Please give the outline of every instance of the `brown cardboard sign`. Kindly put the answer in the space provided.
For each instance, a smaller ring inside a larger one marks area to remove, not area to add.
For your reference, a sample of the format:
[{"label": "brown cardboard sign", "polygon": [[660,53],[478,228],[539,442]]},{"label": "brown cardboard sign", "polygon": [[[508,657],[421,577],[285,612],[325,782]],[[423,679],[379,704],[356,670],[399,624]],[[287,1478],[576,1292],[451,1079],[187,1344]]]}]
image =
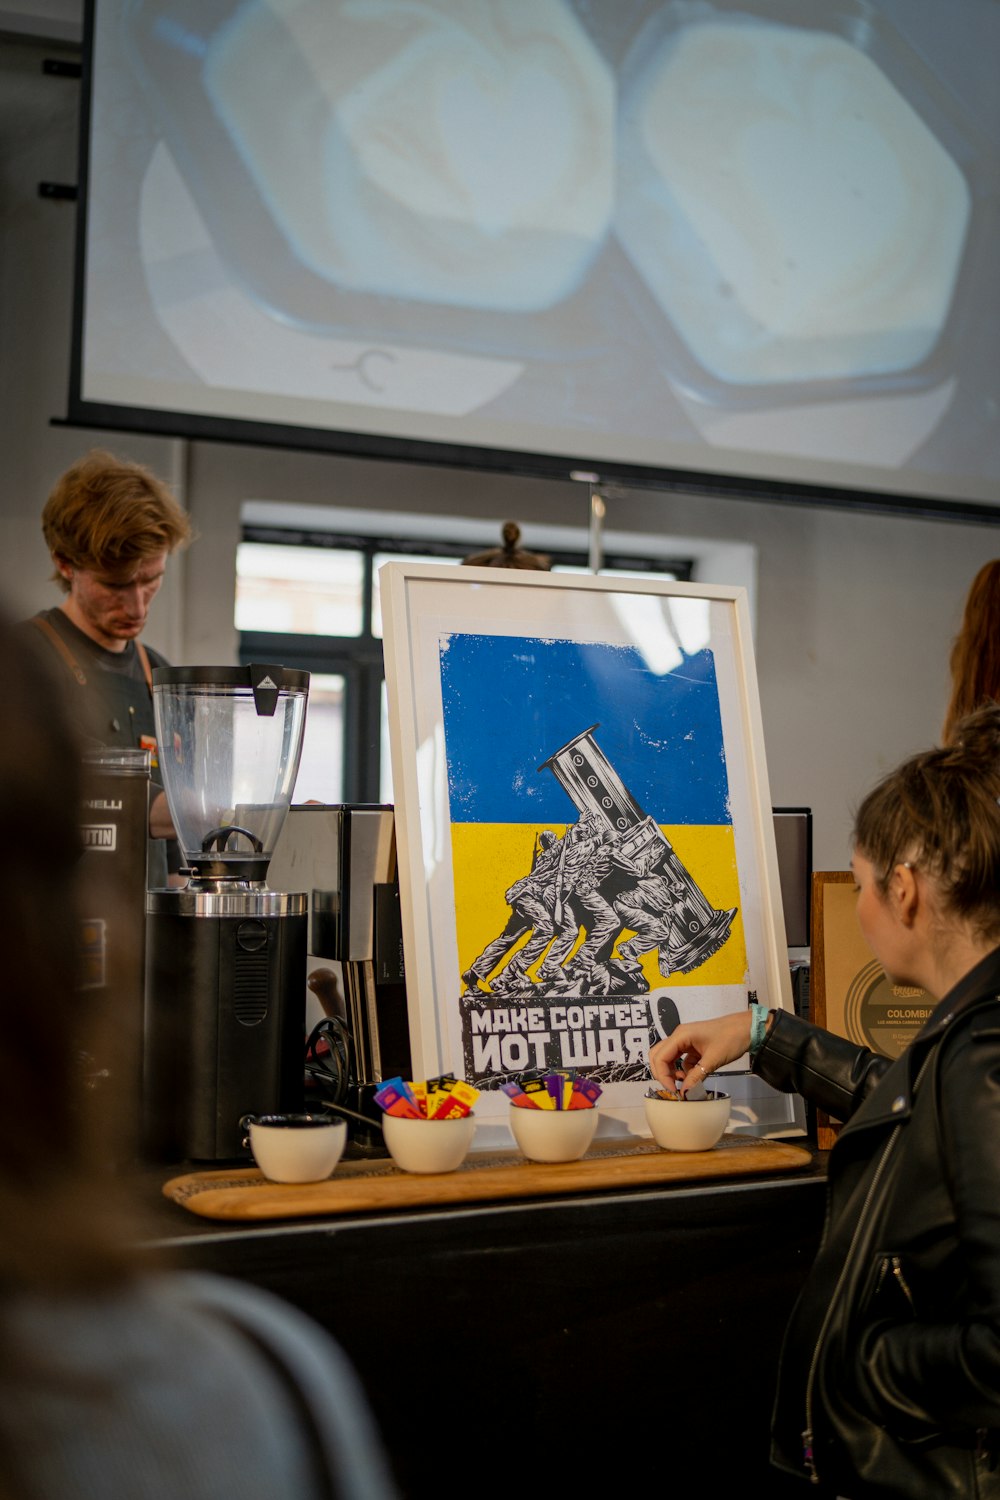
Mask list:
[{"label": "brown cardboard sign", "polygon": [[[854,877],[850,871],[820,872],[813,873],[813,937],[811,953],[811,1019],[818,1025],[893,1059],[899,1056],[927,1020],[935,1004],[934,998],[923,989],[893,984],[867,944],[857,922]],[[825,1148],[833,1144],[838,1126],[820,1111],[817,1118],[819,1146]]]}]

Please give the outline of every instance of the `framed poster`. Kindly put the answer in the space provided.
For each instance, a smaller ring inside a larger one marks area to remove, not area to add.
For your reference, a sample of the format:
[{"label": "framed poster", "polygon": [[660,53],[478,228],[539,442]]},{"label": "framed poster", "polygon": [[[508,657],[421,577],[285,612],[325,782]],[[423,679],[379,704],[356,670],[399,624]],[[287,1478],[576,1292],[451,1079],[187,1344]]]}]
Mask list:
[{"label": "framed poster", "polygon": [[[852,871],[818,871],[813,874],[813,937],[810,959],[810,1019],[826,1029],[893,1059],[899,1056],[929,1017],[936,1002],[924,989],[892,983],[861,933],[856,914],[856,889]],[[823,1150],[832,1146],[838,1132],[838,1123],[821,1111],[817,1111],[817,1143]]]},{"label": "framed poster", "polygon": [[[475,1109],[481,1126],[497,1125],[507,1139],[505,1082],[531,1069],[575,1068],[601,1083],[601,1130],[646,1133],[641,1101],[649,1085],[648,1047],[683,1019],[729,1013],[753,1000],[793,1008],[748,613],[743,589],[656,581],[567,576],[498,569],[391,563],[380,570],[411,1046],[416,1077],[454,1071],[483,1091]],[[740,1125],[740,1089],[734,1089],[734,1127]],[[779,1095],[784,1122],[793,1120],[792,1105]],[[760,1124],[752,1102],[743,1124]],[[747,1075],[746,1058],[730,1071]]]}]

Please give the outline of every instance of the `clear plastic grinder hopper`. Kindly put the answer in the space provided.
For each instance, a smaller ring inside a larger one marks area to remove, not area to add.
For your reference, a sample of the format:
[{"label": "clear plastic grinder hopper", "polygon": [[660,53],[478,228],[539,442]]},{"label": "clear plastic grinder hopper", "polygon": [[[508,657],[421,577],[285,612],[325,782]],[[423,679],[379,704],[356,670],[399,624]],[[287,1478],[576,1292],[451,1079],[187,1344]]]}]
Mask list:
[{"label": "clear plastic grinder hopper", "polygon": [[310,674],[266,663],[243,667],[160,667],[153,671],[153,698],[160,769],[173,822],[193,886],[214,889],[263,885],[273,851],[290,803],[300,759]]}]

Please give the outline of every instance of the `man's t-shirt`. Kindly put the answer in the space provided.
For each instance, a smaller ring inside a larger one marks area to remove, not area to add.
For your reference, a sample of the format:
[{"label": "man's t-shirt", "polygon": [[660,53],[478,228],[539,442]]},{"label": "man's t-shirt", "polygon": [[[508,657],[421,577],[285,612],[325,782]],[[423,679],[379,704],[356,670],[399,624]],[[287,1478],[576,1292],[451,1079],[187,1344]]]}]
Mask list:
[{"label": "man's t-shirt", "polygon": [[[155,749],[155,723],[152,699],[135,641],[129,641],[122,652],[112,652],[102,647],[74,625],[62,609],[56,608],[41,612],[37,618],[46,622],[58,635],[72,658],[72,665],[44,631],[30,621],[24,623],[27,636],[39,643],[40,657],[53,672],[85,746],[151,749],[151,779],[157,787],[163,786]],[[161,840],[150,840],[148,881],[152,887],[165,886],[168,867],[176,869],[181,861],[175,843]],[[151,668],[168,664],[162,655],[146,647]]]}]

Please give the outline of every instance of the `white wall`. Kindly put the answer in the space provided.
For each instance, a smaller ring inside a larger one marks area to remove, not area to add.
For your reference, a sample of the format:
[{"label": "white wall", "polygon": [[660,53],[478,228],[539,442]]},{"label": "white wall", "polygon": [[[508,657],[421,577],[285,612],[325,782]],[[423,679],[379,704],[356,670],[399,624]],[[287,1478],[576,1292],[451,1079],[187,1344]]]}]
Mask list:
[{"label": "white wall", "polygon": [[[48,489],[59,472],[87,447],[97,443],[148,464],[173,482],[190,509],[199,538],[183,560],[175,560],[169,584],[157,602],[148,638],[176,661],[223,663],[234,659],[233,576],[241,503],[248,499],[390,511],[408,510],[564,525],[586,525],[586,498],[571,484],[275,450],[96,433],[50,426],[65,410],[69,358],[74,219],[72,204],[38,198],[39,180],[75,181],[77,85],[41,74],[42,57],[60,55],[58,45],[0,38],[0,435],[4,491],[0,529],[0,601],[19,615],[57,601],[37,520]],[[870,784],[902,756],[936,739],[946,705],[948,652],[969,583],[983,560],[1000,553],[997,527],[634,491],[611,502],[607,525],[623,530],[751,544],[758,549],[757,666],[773,803],[814,808],[816,868],[843,868],[847,862],[851,806]]]},{"label": "white wall", "polygon": [[0,32],[6,31],[12,34],[80,44],[83,33],[83,0],[0,0]]}]

